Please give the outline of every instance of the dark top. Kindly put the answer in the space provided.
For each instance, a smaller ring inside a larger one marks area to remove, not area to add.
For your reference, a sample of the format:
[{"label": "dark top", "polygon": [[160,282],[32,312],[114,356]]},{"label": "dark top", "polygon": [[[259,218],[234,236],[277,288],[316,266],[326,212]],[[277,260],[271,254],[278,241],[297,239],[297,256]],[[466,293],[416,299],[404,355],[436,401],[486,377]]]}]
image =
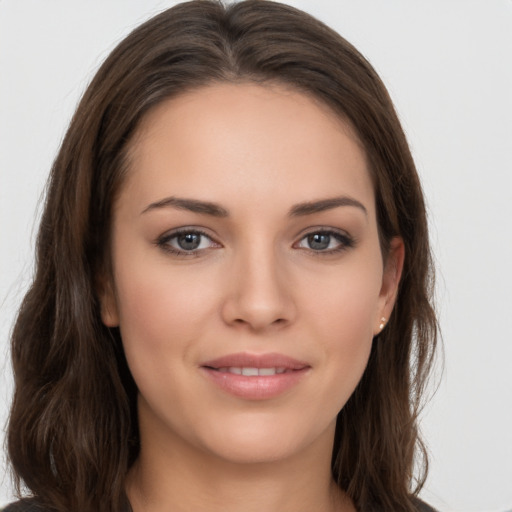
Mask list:
[{"label": "dark top", "polygon": [[[34,499],[30,498],[31,499],[25,499],[11,504],[4,508],[0,512],[49,512],[39,505]],[[415,504],[417,508],[417,512],[438,512],[431,507],[427,504],[416,498],[415,499]],[[127,503],[127,509],[122,512],[131,512],[131,507]]]}]

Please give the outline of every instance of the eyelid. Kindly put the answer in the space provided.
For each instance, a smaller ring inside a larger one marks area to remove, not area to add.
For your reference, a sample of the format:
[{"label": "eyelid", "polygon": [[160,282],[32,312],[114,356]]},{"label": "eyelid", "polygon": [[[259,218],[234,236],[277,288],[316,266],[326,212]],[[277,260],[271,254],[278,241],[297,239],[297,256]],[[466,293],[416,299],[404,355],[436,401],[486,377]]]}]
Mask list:
[{"label": "eyelid", "polygon": [[[154,240],[154,244],[167,253],[177,256],[188,257],[198,257],[203,253],[213,248],[220,248],[224,246],[204,229],[197,226],[182,226],[165,232]],[[300,233],[291,247],[298,249],[303,250],[315,255],[329,255],[345,251],[353,247],[356,243],[354,237],[342,229],[324,226],[316,226],[308,228]],[[194,233],[206,238],[210,241],[210,246],[205,248],[188,250],[180,249],[171,245],[169,242],[181,234],[186,234],[188,233]],[[304,241],[307,237],[315,234],[325,234],[335,238],[338,242],[338,246],[330,249],[316,249],[305,247],[300,247],[299,244]]]},{"label": "eyelid", "polygon": [[[170,230],[157,237],[154,244],[167,253],[177,256],[188,257],[199,257],[203,252],[213,248],[219,248],[223,245],[216,241],[214,237],[202,228],[195,226],[184,226]],[[168,242],[182,234],[187,234],[190,233],[198,234],[210,240],[211,247],[191,250],[189,251],[180,249],[171,245]]]},{"label": "eyelid", "polygon": [[[355,246],[356,242],[355,238],[344,230],[336,228],[324,226],[315,226],[303,231],[299,236],[296,242],[293,244],[296,248],[310,252],[312,254],[321,256],[324,255],[326,256],[332,254],[342,252]],[[332,249],[320,250],[304,247],[297,247],[297,245],[310,236],[316,234],[326,234],[333,237],[338,240],[339,246]]]}]

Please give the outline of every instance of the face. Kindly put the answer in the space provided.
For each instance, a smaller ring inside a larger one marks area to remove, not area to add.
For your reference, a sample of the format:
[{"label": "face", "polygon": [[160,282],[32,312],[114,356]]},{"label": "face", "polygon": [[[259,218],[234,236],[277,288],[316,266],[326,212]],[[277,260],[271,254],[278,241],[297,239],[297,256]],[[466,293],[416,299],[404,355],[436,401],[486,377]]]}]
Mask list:
[{"label": "face", "polygon": [[373,337],[378,332],[382,317],[389,317],[400,275],[403,248],[399,240],[393,241],[390,255],[384,259],[380,251],[372,184],[363,152],[350,128],[326,107],[303,94],[274,85],[222,84],[199,89],[161,104],[145,118],[132,145],[130,169],[114,209],[112,243],[113,276],[102,296],[102,315],[105,325],[120,327],[126,357],[139,391],[139,418],[143,447],[158,444],[159,450],[177,451],[184,446],[205,456],[238,462],[275,460],[296,456],[312,446],[332,447],[335,419],[355,388],[367,364]]}]

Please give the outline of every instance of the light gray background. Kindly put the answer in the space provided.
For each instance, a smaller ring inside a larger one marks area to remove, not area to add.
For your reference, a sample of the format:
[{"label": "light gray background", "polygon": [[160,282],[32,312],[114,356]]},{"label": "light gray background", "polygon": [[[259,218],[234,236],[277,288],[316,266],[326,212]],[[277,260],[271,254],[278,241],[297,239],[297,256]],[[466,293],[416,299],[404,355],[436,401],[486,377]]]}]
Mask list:
[{"label": "light gray background", "polygon": [[[423,497],[444,511],[478,511],[501,512],[512,507],[512,208],[512,1],[508,0],[289,0],[291,4],[312,13],[340,32],[368,57],[389,87],[410,141],[424,183],[438,267],[438,303],[445,344],[446,369],[437,394],[424,411],[422,426],[432,453],[431,471]],[[38,204],[49,168],[78,99],[95,70],[115,44],[139,23],[175,2],[140,0],[0,0],[0,352],[0,425],[5,423],[12,385],[8,359],[8,336],[14,313],[30,280]],[[11,500],[10,481],[0,465],[0,505]]]}]

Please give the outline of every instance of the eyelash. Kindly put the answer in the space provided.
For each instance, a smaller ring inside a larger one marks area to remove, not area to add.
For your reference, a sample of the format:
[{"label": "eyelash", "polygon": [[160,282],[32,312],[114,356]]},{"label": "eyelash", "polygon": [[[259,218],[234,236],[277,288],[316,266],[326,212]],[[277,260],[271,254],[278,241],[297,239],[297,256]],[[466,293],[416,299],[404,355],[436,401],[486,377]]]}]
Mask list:
[{"label": "eyelash", "polygon": [[170,242],[181,235],[199,235],[210,240],[215,246],[220,247],[220,245],[213,240],[212,237],[205,232],[197,228],[181,228],[165,234],[159,237],[155,242],[157,246],[166,252],[177,256],[186,257],[198,257],[204,249],[185,250],[179,249],[170,245]]},{"label": "eyelash", "polygon": [[310,231],[300,238],[299,243],[314,235],[325,235],[336,240],[338,243],[337,247],[325,250],[316,250],[306,247],[298,247],[299,249],[303,249],[309,251],[316,256],[326,256],[340,253],[354,247],[355,245],[355,240],[348,234],[329,228],[317,228]]},{"label": "eyelash", "polygon": [[[315,256],[326,256],[340,253],[349,249],[355,246],[355,241],[351,236],[332,229],[322,228],[318,228],[305,234],[294,245],[295,248],[308,251]],[[181,235],[198,235],[208,239],[212,243],[214,247],[221,247],[221,245],[214,241],[210,235],[200,229],[186,227],[188,228],[181,228],[161,236],[154,242],[157,246],[167,253],[177,256],[184,257],[198,257],[204,251],[210,248],[194,249],[188,250],[179,249],[170,245],[170,242]],[[338,247],[325,250],[317,250],[306,247],[298,247],[296,246],[314,235],[325,235],[338,241]]]}]

